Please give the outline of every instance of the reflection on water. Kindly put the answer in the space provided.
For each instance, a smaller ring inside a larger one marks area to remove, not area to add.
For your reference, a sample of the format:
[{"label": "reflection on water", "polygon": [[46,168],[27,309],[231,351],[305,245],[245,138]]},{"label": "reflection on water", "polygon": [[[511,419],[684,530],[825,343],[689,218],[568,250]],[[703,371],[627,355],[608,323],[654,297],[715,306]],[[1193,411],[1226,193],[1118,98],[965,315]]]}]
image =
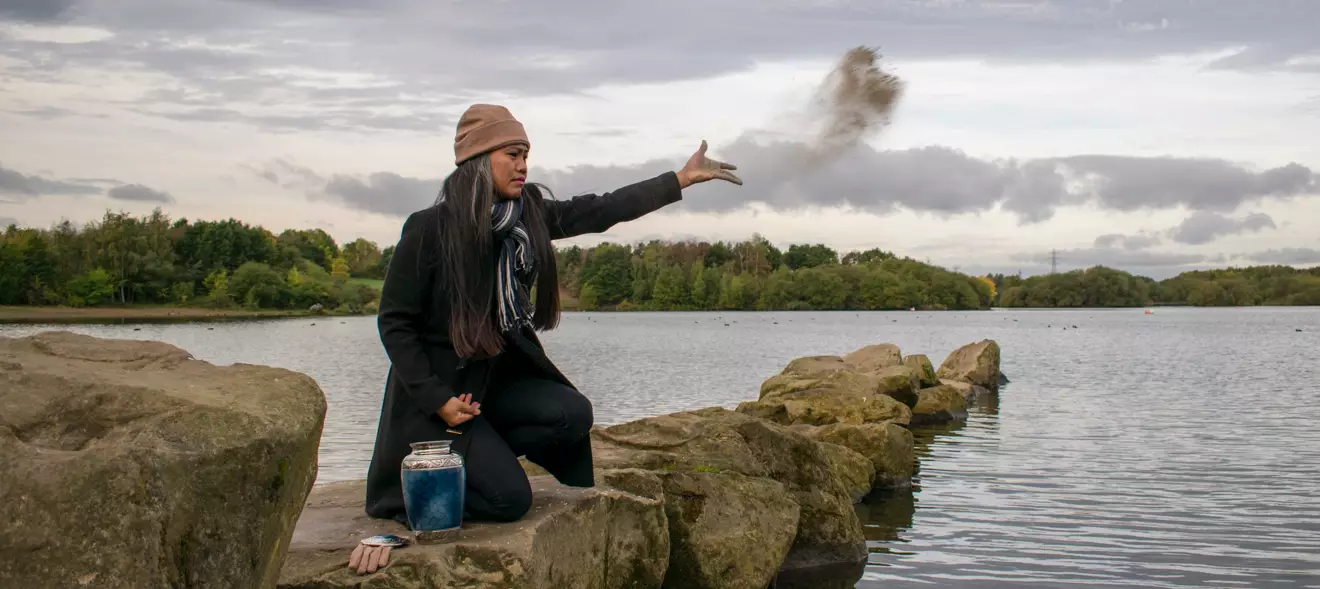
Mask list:
[{"label": "reflection on water", "polygon": [[767,589],[852,589],[865,571],[866,563],[857,563],[816,567],[784,572],[780,573]]},{"label": "reflection on water", "polygon": [[903,533],[911,528],[916,507],[916,493],[910,489],[877,490],[856,506],[856,511],[864,526],[864,534],[868,542],[871,553],[888,553],[902,548],[890,545],[895,542],[902,542]]},{"label": "reflection on water", "polygon": [[[916,431],[920,468],[912,491],[877,495],[859,505],[871,553],[864,567],[785,574],[778,587],[1014,587],[1029,583],[1046,587],[1320,587],[1320,361],[1320,309],[1173,309],[1163,308],[1151,316],[1136,310],[1027,311],[966,313],[576,313],[566,315],[561,328],[544,336],[550,355],[594,403],[597,423],[610,424],[645,416],[716,405],[730,408],[756,396],[759,383],[797,355],[841,354],[871,343],[894,342],[907,352],[928,354],[936,363],[959,345],[991,337],[1003,346],[1003,368],[1012,380],[999,397],[977,401],[966,423]],[[313,376],[327,393],[328,412],[319,455],[321,482],[363,477],[370,456],[387,365],[372,318],[301,318],[216,324],[76,325],[69,330],[103,336],[167,341],[213,363],[249,362],[290,368]],[[0,325],[0,336],[30,333],[50,326]]]}]

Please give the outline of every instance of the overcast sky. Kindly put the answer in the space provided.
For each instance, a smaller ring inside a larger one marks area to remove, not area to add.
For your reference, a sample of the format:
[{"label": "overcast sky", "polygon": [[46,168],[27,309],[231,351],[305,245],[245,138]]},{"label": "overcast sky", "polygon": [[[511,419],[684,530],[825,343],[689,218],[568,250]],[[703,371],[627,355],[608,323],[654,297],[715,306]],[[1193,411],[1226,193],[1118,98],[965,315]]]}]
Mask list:
[{"label": "overcast sky", "polygon": [[[706,138],[713,156],[738,164],[746,186],[706,184],[687,190],[683,203],[576,243],[686,238],[740,240],[757,231],[775,243],[825,243],[843,251],[878,247],[965,271],[1042,272],[1056,249],[1061,270],[1102,263],[1161,278],[1191,268],[1260,263],[1320,265],[1320,3],[1291,0],[938,0],[655,2],[437,2],[418,0],[0,0],[0,220],[38,226],[99,218],[107,208],[143,214],[158,206],[176,218],[237,218],[273,229],[323,227],[343,242],[362,236],[388,246],[396,240],[403,216],[432,203],[441,178],[451,170],[455,117],[473,101],[505,103],[531,134],[533,175],[563,199],[584,191],[607,191],[678,166]],[[803,131],[792,122],[835,62],[853,45],[877,46],[906,87],[890,126],[840,156],[805,170]]]}]

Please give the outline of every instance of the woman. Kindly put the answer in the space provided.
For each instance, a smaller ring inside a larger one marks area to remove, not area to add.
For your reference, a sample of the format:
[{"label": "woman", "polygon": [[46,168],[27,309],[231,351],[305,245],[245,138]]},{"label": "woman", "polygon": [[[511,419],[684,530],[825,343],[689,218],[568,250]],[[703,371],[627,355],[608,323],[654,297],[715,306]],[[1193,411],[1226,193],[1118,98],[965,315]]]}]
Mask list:
[{"label": "woman", "polygon": [[554,328],[560,317],[558,279],[551,240],[601,232],[680,200],[682,188],[717,178],[742,185],[730,165],[705,158],[705,141],[683,168],[601,195],[583,195],[564,202],[544,199],[536,186],[526,183],[530,143],[522,126],[504,107],[478,104],[468,108],[459,121],[454,145],[456,169],[445,179],[436,205],[414,213],[406,220],[383,286],[378,321],[380,335],[391,364],[367,485],[366,510],[370,516],[406,522],[399,470],[411,442],[450,439],[467,464],[466,516],[473,520],[514,521],[531,508],[531,489],[517,458],[524,455],[567,485],[585,487],[594,485],[588,431],[592,424],[592,405],[548,359],[534,331]]}]

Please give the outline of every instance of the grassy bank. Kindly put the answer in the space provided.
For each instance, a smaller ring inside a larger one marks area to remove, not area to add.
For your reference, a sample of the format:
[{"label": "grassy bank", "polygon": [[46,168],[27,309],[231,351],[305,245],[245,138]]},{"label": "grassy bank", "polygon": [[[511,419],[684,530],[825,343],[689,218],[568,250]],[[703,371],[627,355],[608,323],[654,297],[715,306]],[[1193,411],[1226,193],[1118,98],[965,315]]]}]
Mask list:
[{"label": "grassy bank", "polygon": [[327,315],[345,315],[342,313],[293,310],[214,309],[197,307],[163,306],[86,307],[80,308],[62,307],[8,306],[0,306],[0,323],[67,323],[90,322],[156,322],[297,317]]},{"label": "grassy bank", "polygon": [[348,278],[349,283],[362,284],[375,288],[378,291],[382,289],[384,281],[379,279],[363,278]]}]

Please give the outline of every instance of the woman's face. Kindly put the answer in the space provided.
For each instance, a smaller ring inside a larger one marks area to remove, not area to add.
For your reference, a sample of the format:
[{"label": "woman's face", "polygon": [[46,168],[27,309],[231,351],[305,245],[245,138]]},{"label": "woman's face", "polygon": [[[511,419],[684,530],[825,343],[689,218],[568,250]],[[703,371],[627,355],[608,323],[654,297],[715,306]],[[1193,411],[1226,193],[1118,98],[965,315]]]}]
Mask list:
[{"label": "woman's face", "polygon": [[527,161],[529,150],[528,146],[515,144],[498,149],[491,153],[490,157],[492,177],[498,193],[505,198],[511,199],[520,197],[527,174]]}]

